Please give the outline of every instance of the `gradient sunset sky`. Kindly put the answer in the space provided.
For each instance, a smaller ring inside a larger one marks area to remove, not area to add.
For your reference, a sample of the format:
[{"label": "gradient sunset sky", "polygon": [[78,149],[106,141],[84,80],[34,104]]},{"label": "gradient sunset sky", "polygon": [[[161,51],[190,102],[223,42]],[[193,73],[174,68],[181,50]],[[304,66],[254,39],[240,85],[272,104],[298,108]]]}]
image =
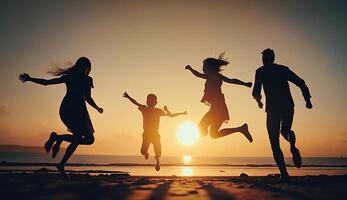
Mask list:
[{"label": "gradient sunset sky", "polygon": [[[122,97],[122,92],[126,91],[140,102],[144,103],[147,93],[155,93],[158,97],[158,108],[166,105],[174,112],[187,110],[189,114],[175,118],[162,118],[160,128],[163,156],[179,156],[186,154],[197,156],[272,156],[265,124],[265,111],[257,108],[257,103],[252,99],[251,89],[239,86],[223,84],[223,88],[231,119],[224,127],[237,126],[247,122],[255,140],[251,145],[240,133],[215,140],[208,137],[200,138],[198,142],[190,147],[183,146],[176,140],[176,128],[185,121],[197,123],[209,108],[200,102],[203,93],[204,81],[194,77],[183,67],[188,64],[201,71],[202,60],[207,57],[215,57],[224,51],[230,63],[222,72],[225,76],[253,82],[255,71],[261,64],[261,51],[269,47],[275,50],[277,63],[288,66],[305,80],[311,91],[314,108],[310,110],[306,109],[304,100],[299,89],[291,84],[291,90],[296,103],[293,129],[297,132],[298,145],[303,156],[347,156],[347,22],[346,3],[342,1],[277,1],[273,0],[257,1],[178,1],[127,1],[35,1],[0,1],[0,144],[43,145],[52,130],[62,133],[67,131],[59,117],[59,107],[65,92],[65,85],[42,86],[31,83],[22,84],[18,79],[19,73],[26,72],[34,77],[51,78],[46,72],[55,64],[64,66],[82,56],[90,58],[93,67],[91,73],[95,87],[91,92],[98,105],[105,109],[104,114],[99,114],[89,106],[89,111],[94,125],[96,141],[94,145],[79,147],[77,154],[100,154],[139,155],[142,130],[142,116],[135,106]],[[284,152],[289,156],[289,145],[282,141]]]}]

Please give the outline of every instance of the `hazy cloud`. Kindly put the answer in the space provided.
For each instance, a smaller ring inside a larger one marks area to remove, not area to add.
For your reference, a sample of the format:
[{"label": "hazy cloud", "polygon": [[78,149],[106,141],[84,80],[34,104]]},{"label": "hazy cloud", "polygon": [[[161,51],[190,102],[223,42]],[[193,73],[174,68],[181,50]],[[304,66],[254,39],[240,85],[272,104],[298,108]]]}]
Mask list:
[{"label": "hazy cloud", "polygon": [[340,138],[343,138],[339,141],[342,143],[347,143],[347,137],[346,139],[347,135],[347,131],[344,131],[340,132],[340,133],[342,137]]},{"label": "hazy cloud", "polygon": [[5,106],[0,106],[0,117],[6,116],[10,113],[9,112],[6,108]]}]

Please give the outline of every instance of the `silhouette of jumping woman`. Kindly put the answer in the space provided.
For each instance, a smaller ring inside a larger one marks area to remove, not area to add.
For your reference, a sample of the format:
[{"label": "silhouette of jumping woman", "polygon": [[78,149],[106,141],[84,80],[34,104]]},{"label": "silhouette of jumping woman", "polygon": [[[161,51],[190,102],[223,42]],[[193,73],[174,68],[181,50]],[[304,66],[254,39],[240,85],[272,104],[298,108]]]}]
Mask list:
[{"label": "silhouette of jumping woman", "polygon": [[70,143],[60,163],[55,166],[61,174],[68,180],[69,176],[65,172],[64,166],[79,145],[90,145],[94,143],[94,135],[93,137],[94,130],[86,105],[85,100],[100,113],[103,113],[103,108],[98,107],[91,96],[91,88],[93,88],[93,81],[89,74],[91,70],[91,63],[89,59],[85,57],[80,57],[72,67],[65,69],[59,68],[59,67],[52,71],[47,72],[53,75],[60,77],[49,80],[29,77],[29,74],[24,73],[20,74],[19,78],[23,83],[29,81],[43,85],[49,85],[65,83],[67,90],[66,94],[60,106],[60,118],[66,126],[68,131],[73,134],[65,134],[59,135],[53,131],[44,146],[47,153],[49,153],[52,149],[52,158],[55,158],[60,148],[61,143],[65,141]]},{"label": "silhouette of jumping woman", "polygon": [[203,62],[203,74],[195,70],[189,65],[184,68],[192,72],[192,74],[199,78],[205,79],[205,85],[204,94],[201,101],[210,107],[209,111],[204,115],[199,124],[199,127],[201,136],[206,136],[208,133],[208,127],[211,138],[218,138],[223,137],[233,133],[240,132],[251,142],[254,140],[249,132],[248,127],[246,123],[239,127],[231,128],[227,128],[219,130],[223,122],[227,123],[229,119],[229,115],[227,106],[225,102],[224,94],[222,92],[221,87],[223,82],[250,87],[252,87],[252,83],[247,81],[247,83],[237,79],[231,79],[220,74],[221,67],[229,64],[230,63],[223,58],[225,53],[221,53],[218,59],[214,58],[206,58]]},{"label": "silhouette of jumping woman", "polygon": [[157,103],[157,96],[154,94],[148,94],[146,104],[148,105],[143,105],[137,102],[136,100],[129,96],[127,92],[123,92],[123,97],[129,99],[132,103],[136,105],[141,112],[143,117],[143,127],[144,131],[142,135],[142,139],[141,153],[145,158],[147,160],[149,156],[148,150],[151,143],[152,143],[154,148],[155,154],[156,163],[155,168],[158,172],[160,169],[159,157],[161,156],[161,150],[160,135],[158,131],[159,127],[160,119],[161,116],[165,116],[174,117],[180,115],[186,115],[188,112],[175,113],[171,113],[165,105],[164,110],[155,107]]},{"label": "silhouette of jumping woman", "polygon": [[309,90],[304,81],[287,67],[285,66],[274,63],[275,59],[275,54],[273,50],[268,48],[262,52],[262,56],[263,66],[256,70],[255,82],[252,94],[255,100],[257,101],[259,108],[263,107],[261,100],[261,90],[263,85],[266,101],[266,105],[267,119],[266,123],[273,155],[281,174],[281,176],[278,182],[287,182],[291,180],[286,169],[285,163],[279,140],[280,134],[290,143],[290,150],[292,154],[294,163],[296,167],[300,168],[302,164],[300,153],[298,149],[295,145],[296,139],[295,133],[291,129],[294,113],[294,103],[291,94],[288,82],[289,81],[293,83],[300,88],[305,99],[307,108],[311,110],[312,106],[310,99],[311,97]]}]

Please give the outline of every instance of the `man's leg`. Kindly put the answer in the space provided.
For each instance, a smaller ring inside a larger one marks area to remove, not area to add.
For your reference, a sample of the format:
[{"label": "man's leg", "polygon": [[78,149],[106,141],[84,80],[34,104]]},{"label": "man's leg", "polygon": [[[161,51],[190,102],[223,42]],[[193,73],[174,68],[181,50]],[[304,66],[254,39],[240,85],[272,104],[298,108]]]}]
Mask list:
[{"label": "man's leg", "polygon": [[282,118],[281,129],[281,133],[284,138],[290,143],[290,150],[293,156],[293,161],[296,167],[299,168],[301,167],[302,163],[301,155],[300,154],[299,150],[295,145],[296,141],[296,137],[294,131],[291,130],[293,119],[294,114],[294,110],[289,110],[291,111],[284,112]]},{"label": "man's leg", "polygon": [[280,116],[278,112],[267,112],[267,128],[274,159],[280,171],[281,175],[282,178],[286,178],[289,177],[288,173],[286,169],[284,158],[283,154],[280,148],[279,134],[280,130],[280,120],[281,120]]}]

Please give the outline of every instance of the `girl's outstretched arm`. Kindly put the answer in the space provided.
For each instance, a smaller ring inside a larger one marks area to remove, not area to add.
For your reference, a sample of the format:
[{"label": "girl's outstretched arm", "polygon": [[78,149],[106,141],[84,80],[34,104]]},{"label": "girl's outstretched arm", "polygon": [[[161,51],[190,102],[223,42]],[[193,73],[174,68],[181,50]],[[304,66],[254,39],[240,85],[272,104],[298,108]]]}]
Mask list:
[{"label": "girl's outstretched arm", "polygon": [[244,82],[238,79],[231,79],[220,74],[219,75],[220,79],[227,83],[239,85],[242,85],[250,88],[251,86],[252,88],[252,83],[250,82]]},{"label": "girl's outstretched arm", "polygon": [[184,68],[192,72],[192,74],[196,76],[197,77],[204,79],[208,78],[207,77],[206,75],[195,70],[189,65],[188,65]]},{"label": "girl's outstretched arm", "polygon": [[57,84],[64,83],[65,81],[64,77],[62,76],[58,78],[50,79],[46,80],[48,79],[31,78],[29,74],[24,73],[19,75],[19,80],[23,82],[24,83],[28,81],[46,86],[47,85]]},{"label": "girl's outstretched arm", "polygon": [[187,111],[178,113],[172,113],[168,110],[167,106],[164,106],[164,111],[166,112],[166,116],[173,117],[175,117],[181,115],[187,115]]},{"label": "girl's outstretched arm", "polygon": [[124,97],[130,100],[130,102],[131,102],[137,106],[139,106],[137,107],[143,106],[143,105],[139,103],[134,99],[131,97],[130,96],[127,92],[125,92],[123,93],[123,97]]}]

